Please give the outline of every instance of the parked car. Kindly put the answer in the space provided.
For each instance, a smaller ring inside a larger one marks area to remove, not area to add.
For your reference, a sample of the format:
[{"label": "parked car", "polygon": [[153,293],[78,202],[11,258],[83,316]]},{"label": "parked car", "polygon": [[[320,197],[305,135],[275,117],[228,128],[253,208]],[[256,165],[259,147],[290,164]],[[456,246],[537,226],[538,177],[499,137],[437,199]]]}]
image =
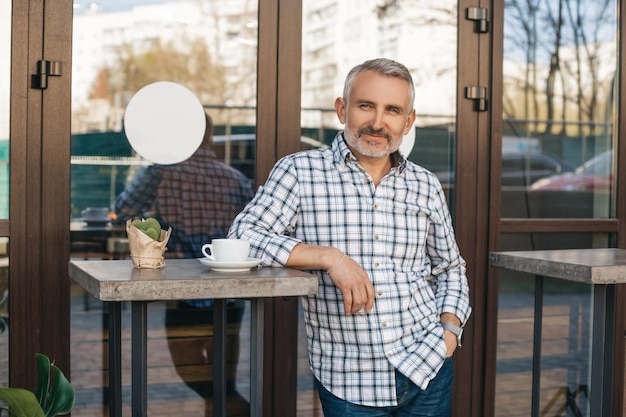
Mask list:
[{"label": "parked car", "polygon": [[[573,171],[573,167],[551,156],[539,153],[506,153],[502,155],[502,172],[501,183],[502,187],[521,187],[525,188],[542,178]],[[450,188],[453,184],[454,174],[449,172],[435,173],[439,178],[444,188]]]},{"label": "parked car", "polygon": [[609,150],[599,154],[584,163],[573,171],[560,174],[541,179],[532,184],[531,191],[545,191],[549,190],[572,191],[584,191],[611,190],[613,179],[613,151]]}]

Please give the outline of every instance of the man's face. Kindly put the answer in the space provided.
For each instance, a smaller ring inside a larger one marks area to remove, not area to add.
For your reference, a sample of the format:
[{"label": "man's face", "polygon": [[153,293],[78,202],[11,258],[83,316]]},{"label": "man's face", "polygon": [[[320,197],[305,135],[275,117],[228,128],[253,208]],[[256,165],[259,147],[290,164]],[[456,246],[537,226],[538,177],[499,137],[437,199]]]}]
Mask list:
[{"label": "man's face", "polygon": [[383,158],[394,152],[400,147],[403,135],[407,134],[415,119],[415,111],[409,109],[410,91],[405,80],[381,75],[373,71],[364,71],[357,75],[353,82],[351,91],[347,103],[341,98],[336,99],[335,106],[340,121],[345,124],[344,134],[348,145],[358,158],[364,157],[371,158]]}]

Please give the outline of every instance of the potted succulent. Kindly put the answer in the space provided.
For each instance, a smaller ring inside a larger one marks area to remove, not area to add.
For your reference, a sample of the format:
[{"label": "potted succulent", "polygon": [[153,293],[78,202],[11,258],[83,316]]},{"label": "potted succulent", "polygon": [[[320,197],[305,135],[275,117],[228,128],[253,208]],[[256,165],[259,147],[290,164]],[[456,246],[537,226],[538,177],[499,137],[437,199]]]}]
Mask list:
[{"label": "potted succulent", "polygon": [[22,388],[0,388],[0,417],[51,417],[68,414],[73,409],[75,397],[74,389],[61,370],[52,363],[47,356],[40,353],[36,354],[38,373],[38,383],[35,393]]}]

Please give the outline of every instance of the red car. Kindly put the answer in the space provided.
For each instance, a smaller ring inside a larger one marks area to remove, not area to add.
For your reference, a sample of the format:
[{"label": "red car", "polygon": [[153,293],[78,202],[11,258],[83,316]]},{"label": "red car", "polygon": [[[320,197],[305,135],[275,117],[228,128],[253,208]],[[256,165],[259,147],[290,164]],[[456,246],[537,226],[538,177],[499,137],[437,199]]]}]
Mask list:
[{"label": "red car", "polygon": [[573,172],[556,175],[540,179],[531,185],[531,191],[555,190],[568,191],[587,191],[610,190],[613,182],[613,151],[609,150],[602,153],[589,160],[580,166]]}]

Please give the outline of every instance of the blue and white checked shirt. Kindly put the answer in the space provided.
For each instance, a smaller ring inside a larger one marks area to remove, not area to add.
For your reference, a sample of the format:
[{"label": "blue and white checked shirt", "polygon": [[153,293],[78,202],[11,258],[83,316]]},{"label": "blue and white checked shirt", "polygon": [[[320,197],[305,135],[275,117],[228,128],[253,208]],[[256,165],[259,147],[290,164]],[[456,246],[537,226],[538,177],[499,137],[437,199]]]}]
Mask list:
[{"label": "blue and white checked shirt", "polygon": [[276,164],[266,183],[234,221],[230,234],[251,240],[251,256],[264,258],[264,266],[284,266],[294,246],[300,242],[338,248],[351,257],[367,271],[375,290],[375,300],[372,312],[345,315],[341,293],[324,270],[312,271],[319,276],[319,294],[302,298],[307,333],[310,365],[314,375],[333,395],[353,403],[377,407],[397,405],[394,368],[424,389],[443,364],[447,353],[439,315],[445,312],[454,313],[464,324],[471,312],[465,266],[456,244],[450,215],[440,183],[432,173],[394,153],[394,166],[377,187],[349,150],[339,132],[330,148],[297,153],[285,157]]}]

